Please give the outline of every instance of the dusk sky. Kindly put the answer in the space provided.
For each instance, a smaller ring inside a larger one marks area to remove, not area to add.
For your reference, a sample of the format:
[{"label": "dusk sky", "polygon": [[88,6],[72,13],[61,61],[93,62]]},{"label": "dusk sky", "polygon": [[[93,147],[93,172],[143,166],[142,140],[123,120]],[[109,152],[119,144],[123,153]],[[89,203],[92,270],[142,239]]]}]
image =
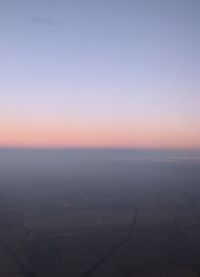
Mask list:
[{"label": "dusk sky", "polygon": [[200,0],[0,0],[0,32],[1,36],[0,51],[0,146],[37,147],[111,147],[200,149]]}]

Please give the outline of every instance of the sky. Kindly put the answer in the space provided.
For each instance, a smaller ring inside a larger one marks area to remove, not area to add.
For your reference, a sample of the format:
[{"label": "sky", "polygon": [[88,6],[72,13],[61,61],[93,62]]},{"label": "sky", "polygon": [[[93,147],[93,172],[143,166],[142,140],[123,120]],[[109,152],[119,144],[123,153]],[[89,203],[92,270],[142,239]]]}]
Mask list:
[{"label": "sky", "polygon": [[200,149],[200,16],[200,0],[54,0],[0,0],[0,77],[0,147],[118,147],[184,149]]}]

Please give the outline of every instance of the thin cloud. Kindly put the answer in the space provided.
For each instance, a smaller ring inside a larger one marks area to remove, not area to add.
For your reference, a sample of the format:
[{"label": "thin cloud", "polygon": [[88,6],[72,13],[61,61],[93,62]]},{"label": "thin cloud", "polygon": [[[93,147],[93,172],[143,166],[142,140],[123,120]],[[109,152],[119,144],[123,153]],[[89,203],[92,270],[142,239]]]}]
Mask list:
[{"label": "thin cloud", "polygon": [[53,26],[57,23],[56,22],[54,19],[45,17],[34,16],[30,19],[34,24],[43,25],[49,26]]}]

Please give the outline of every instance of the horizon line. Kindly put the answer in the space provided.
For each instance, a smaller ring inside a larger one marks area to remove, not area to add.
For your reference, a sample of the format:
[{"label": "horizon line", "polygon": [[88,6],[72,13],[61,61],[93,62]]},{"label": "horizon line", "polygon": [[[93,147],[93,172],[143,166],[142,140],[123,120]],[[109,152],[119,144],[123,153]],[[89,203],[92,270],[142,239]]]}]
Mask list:
[{"label": "horizon line", "polygon": [[147,147],[127,147],[123,146],[123,147],[102,146],[92,147],[94,146],[89,147],[79,146],[72,147],[68,146],[0,146],[0,150],[46,150],[86,150],[84,151],[91,150],[118,150],[137,151],[153,151],[157,152],[162,151],[169,151],[184,152],[182,151],[189,152],[200,152],[200,148],[170,148],[164,147],[166,148],[157,147],[159,148],[153,147],[155,148]]}]

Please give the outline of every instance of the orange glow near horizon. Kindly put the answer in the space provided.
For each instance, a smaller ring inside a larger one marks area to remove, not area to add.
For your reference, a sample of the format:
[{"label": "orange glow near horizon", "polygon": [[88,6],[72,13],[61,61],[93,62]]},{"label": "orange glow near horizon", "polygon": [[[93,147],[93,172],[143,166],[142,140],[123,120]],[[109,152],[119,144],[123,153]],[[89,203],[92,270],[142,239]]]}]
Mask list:
[{"label": "orange glow near horizon", "polygon": [[[162,1],[162,5],[158,5],[157,1],[91,1],[87,4],[83,1],[60,1],[59,5],[47,5],[45,1],[32,1],[26,1],[2,1],[1,28],[2,43],[0,51],[1,57],[0,110],[0,147],[73,148],[120,148],[167,149],[200,149],[200,84],[199,80],[200,70],[198,59],[200,48],[199,28],[200,24],[200,1],[175,1]],[[43,17],[38,20],[32,20],[35,13]]]},{"label": "orange glow near horizon", "polygon": [[195,133],[194,131],[182,128],[178,128],[175,126],[161,126],[150,125],[150,127],[137,124],[131,126],[131,125],[118,126],[117,124],[70,124],[49,124],[45,123],[37,124],[23,124],[7,122],[7,124],[1,124],[0,147],[37,147],[41,148],[50,147],[54,148],[71,147],[83,147],[88,148],[93,147],[102,148],[107,147],[148,148],[185,149],[200,149],[200,133]]}]

